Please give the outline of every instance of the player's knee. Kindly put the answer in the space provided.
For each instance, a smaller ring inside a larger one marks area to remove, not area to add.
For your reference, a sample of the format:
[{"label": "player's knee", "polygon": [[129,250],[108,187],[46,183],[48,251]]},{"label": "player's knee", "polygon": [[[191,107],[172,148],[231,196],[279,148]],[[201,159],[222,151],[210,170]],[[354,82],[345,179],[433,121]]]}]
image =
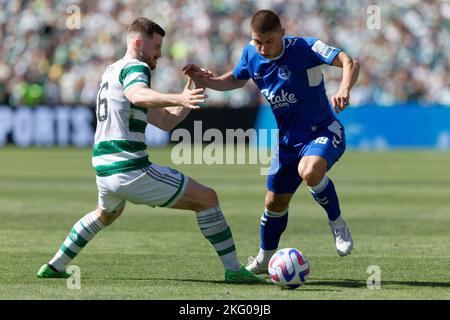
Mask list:
[{"label": "player's knee", "polygon": [[304,166],[300,166],[299,169],[299,174],[302,178],[305,183],[309,186],[315,186],[319,184],[323,177],[325,173],[320,164],[318,163],[311,163],[309,164]]},{"label": "player's knee", "polygon": [[201,197],[202,199],[198,205],[197,210],[195,211],[200,211],[208,209],[214,207],[218,205],[218,197],[216,192],[214,189],[207,187],[206,186],[204,190],[202,190]]},{"label": "player's knee", "polygon": [[314,168],[311,168],[307,169],[301,173],[300,174],[302,178],[309,187],[315,186],[319,184],[322,179],[324,175],[324,173],[319,170],[314,170]]},{"label": "player's knee", "polygon": [[288,206],[290,201],[279,198],[273,196],[268,194],[265,199],[265,208],[270,211],[275,212],[281,212],[285,210]]},{"label": "player's knee", "polygon": [[213,207],[218,205],[218,198],[217,194],[215,190],[211,188],[207,188],[206,197],[205,195],[206,202],[206,206],[209,208]]},{"label": "player's knee", "polygon": [[104,225],[107,226],[111,225],[118,217],[121,214],[103,212],[102,213],[99,217],[100,222]]},{"label": "player's knee", "polygon": [[104,210],[100,208],[97,209],[97,215],[100,221],[103,225],[108,226],[114,222],[122,213],[124,209],[125,205],[122,205],[116,209],[112,212],[107,212]]}]

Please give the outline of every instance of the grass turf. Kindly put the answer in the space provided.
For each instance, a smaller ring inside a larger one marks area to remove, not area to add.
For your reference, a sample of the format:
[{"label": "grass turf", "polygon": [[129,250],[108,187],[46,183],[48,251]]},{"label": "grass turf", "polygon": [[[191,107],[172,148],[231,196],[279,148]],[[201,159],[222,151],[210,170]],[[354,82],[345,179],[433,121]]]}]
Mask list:
[{"label": "grass turf", "polygon": [[[62,279],[37,279],[35,275],[40,266],[51,258],[77,220],[95,207],[97,194],[89,149],[20,149],[8,147],[0,150],[0,299],[450,299],[450,153],[429,151],[364,152],[348,151],[329,174],[337,187],[343,213],[352,231],[355,247],[352,255],[342,258],[336,254],[325,213],[312,199],[304,186],[299,189],[290,206],[289,224],[281,240],[280,247],[296,247],[306,254],[310,261],[311,271],[307,284],[296,290],[285,291],[271,284],[262,286],[224,285],[223,270],[213,249],[200,233],[193,212],[133,205],[128,203],[124,215],[96,237],[72,263],[81,268],[81,290],[70,290]],[[221,206],[231,227],[241,261],[246,264],[247,256],[256,254],[259,246],[259,219],[262,212],[265,192],[265,177],[258,174],[260,167],[255,165],[187,165],[174,167],[218,191]],[[367,289],[367,269],[372,264],[381,268],[381,290]],[[170,149],[149,150],[152,161],[170,166]]]}]

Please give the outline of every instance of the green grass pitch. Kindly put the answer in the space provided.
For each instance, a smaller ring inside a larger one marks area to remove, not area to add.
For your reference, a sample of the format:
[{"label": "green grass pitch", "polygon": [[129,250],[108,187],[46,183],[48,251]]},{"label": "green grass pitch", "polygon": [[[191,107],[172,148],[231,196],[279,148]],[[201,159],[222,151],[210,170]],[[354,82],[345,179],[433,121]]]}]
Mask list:
[{"label": "green grass pitch", "polygon": [[[35,275],[40,266],[51,258],[77,220],[96,206],[95,176],[90,164],[90,149],[20,149],[8,147],[0,150],[0,299],[450,299],[450,153],[433,151],[358,152],[348,150],[329,174],[337,188],[344,216],[352,231],[355,247],[351,255],[341,258],[336,253],[324,211],[312,199],[304,186],[299,189],[290,206],[289,224],[281,240],[280,247],[296,247],[307,255],[312,269],[307,284],[296,290],[282,290],[274,285],[252,286],[224,284],[222,267],[212,247],[202,236],[192,212],[132,205],[128,203],[124,214],[112,225],[100,233],[71,264],[81,267],[81,290],[68,289],[64,279],[37,279]],[[221,206],[231,227],[241,262],[246,263],[248,256],[256,254],[259,246],[259,224],[265,192],[265,177],[259,174],[259,165],[185,165],[173,167],[218,191]],[[381,270],[381,289],[367,289],[367,267],[377,265]],[[170,148],[150,150],[150,158],[156,163],[170,165]]]}]

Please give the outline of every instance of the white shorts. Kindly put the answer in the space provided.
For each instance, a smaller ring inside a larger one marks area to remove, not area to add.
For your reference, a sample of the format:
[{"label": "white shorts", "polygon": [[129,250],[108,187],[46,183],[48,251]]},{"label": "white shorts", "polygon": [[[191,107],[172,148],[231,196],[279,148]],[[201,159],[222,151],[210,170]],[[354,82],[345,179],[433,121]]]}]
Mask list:
[{"label": "white shorts", "polygon": [[100,207],[107,212],[112,212],[121,206],[127,201],[137,204],[145,204],[153,207],[157,206],[162,207],[171,207],[183,196],[189,179],[181,173],[173,169],[152,163],[148,167],[138,170],[101,177],[97,176],[96,179],[98,190],[98,202]]}]

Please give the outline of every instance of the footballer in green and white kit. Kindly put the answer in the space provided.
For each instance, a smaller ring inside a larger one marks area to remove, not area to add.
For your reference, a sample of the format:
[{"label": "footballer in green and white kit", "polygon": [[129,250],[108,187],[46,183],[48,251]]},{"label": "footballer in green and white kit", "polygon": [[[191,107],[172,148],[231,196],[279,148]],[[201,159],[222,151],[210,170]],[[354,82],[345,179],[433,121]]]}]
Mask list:
[{"label": "footballer in green and white kit", "polygon": [[138,107],[130,102],[125,95],[126,91],[137,85],[150,87],[151,72],[149,67],[146,63],[130,57],[125,57],[108,67],[103,75],[100,89],[97,99],[97,127],[92,156],[92,163],[96,171],[99,194],[99,205],[106,211],[111,212],[122,205],[125,200],[138,204],[169,207],[182,197],[187,184],[187,180],[184,175],[173,169],[151,163],[147,154],[145,140],[145,130],[148,119],[147,108]]},{"label": "footballer in green and white kit", "polygon": [[96,234],[120,216],[124,210],[126,202],[195,211],[200,231],[213,246],[224,268],[225,283],[265,283],[265,279],[250,272],[239,262],[232,234],[219,205],[217,195],[214,190],[203,185],[175,170],[152,163],[147,154],[145,140],[145,127],[150,123],[164,130],[169,131],[185,118],[191,109],[198,109],[207,97],[204,93],[204,88],[191,89],[193,82],[189,79],[183,91],[177,94],[164,94],[151,89],[151,71],[156,68],[157,61],[161,54],[161,47],[165,32],[159,25],[145,18],[138,18],[130,25],[127,35],[127,51],[124,57],[106,68],[102,78],[97,97],[97,126],[92,154],[92,162],[95,169],[98,189],[98,206],[74,224],[69,234],[52,259],[41,267],[37,273],[37,278],[67,278],[71,276],[66,270],[66,265],[75,258]]}]

